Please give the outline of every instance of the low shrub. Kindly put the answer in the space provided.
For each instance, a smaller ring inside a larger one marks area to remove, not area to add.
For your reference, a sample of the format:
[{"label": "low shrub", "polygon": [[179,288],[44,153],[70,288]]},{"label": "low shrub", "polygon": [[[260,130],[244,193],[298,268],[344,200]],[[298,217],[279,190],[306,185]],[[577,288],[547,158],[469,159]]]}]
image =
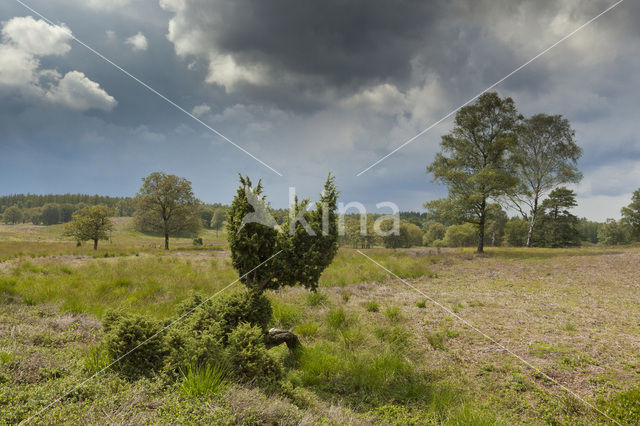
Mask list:
[{"label": "low shrub", "polygon": [[162,367],[165,354],[162,336],[156,335],[161,329],[159,323],[137,315],[117,315],[110,318],[104,326],[108,331],[105,338],[105,343],[109,356],[115,361],[122,357],[114,367],[122,372],[126,377],[133,378],[148,376]]},{"label": "low shrub", "polygon": [[219,296],[212,301],[202,302],[200,297],[196,296],[181,305],[181,311],[186,312],[201,304],[198,308],[194,310],[189,321],[192,330],[199,332],[217,330],[222,341],[226,343],[227,337],[239,324],[245,322],[258,327],[266,334],[272,315],[272,310],[270,302],[264,295],[260,295],[246,291],[242,291]]},{"label": "low shrub", "polygon": [[253,326],[248,323],[241,323],[228,337],[227,355],[235,376],[242,382],[247,382],[254,379],[261,383],[272,383],[278,381],[282,375],[282,371],[280,366],[271,356],[267,351],[264,341],[264,335],[259,327]]}]

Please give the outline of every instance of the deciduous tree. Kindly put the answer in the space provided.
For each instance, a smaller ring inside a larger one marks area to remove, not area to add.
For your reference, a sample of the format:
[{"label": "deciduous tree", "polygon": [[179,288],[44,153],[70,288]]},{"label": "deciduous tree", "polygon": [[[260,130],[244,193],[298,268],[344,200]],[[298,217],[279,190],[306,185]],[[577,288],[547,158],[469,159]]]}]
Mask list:
[{"label": "deciduous tree", "polygon": [[582,175],[577,167],[577,162],[582,153],[582,149],[575,143],[574,138],[575,133],[572,129],[568,120],[560,115],[537,114],[522,121],[517,128],[518,142],[512,146],[513,157],[520,182],[513,192],[508,194],[508,198],[529,223],[529,228],[526,246],[531,247],[535,227],[539,212],[541,199],[550,191],[560,185],[580,182]]},{"label": "deciduous tree", "polygon": [[512,191],[518,181],[514,174],[508,154],[516,142],[514,130],[519,118],[512,98],[500,98],[496,92],[482,94],[474,104],[463,107],[456,114],[453,131],[442,137],[441,146],[442,152],[437,154],[432,164],[426,170],[434,175],[434,179],[446,185],[449,191],[448,204],[452,209],[451,214],[455,215],[458,223],[471,222],[477,224],[478,234],[477,252],[482,253],[484,246],[487,200],[499,198]]},{"label": "deciduous tree", "polygon": [[113,212],[106,206],[96,205],[98,206],[88,206],[73,214],[72,219],[65,227],[65,235],[73,237],[76,241],[81,242],[92,240],[94,243],[94,250],[97,249],[99,240],[107,240],[109,237],[107,233],[113,229],[113,225],[109,217]]},{"label": "deciduous tree", "polygon": [[164,236],[165,250],[169,250],[169,237],[182,233],[195,234],[200,229],[199,206],[200,202],[193,194],[190,181],[178,176],[155,171],[143,179],[143,184],[137,195],[135,200],[137,208],[136,213],[136,222],[141,229],[160,233]]},{"label": "deciduous tree", "polygon": [[627,207],[623,207],[621,211],[623,223],[629,226],[631,229],[632,238],[636,240],[640,240],[640,189],[637,190],[633,192],[631,205],[630,203]]},{"label": "deciduous tree", "polygon": [[2,216],[3,222],[9,224],[14,224],[18,223],[22,221],[23,215],[22,210],[16,206],[9,206],[4,212]]}]

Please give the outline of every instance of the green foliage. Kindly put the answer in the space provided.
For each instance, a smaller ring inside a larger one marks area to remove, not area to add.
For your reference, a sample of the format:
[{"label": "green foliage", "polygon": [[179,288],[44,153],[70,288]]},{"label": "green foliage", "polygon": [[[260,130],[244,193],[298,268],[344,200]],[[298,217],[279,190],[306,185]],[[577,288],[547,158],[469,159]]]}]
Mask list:
[{"label": "green foliage", "polygon": [[621,212],[622,216],[622,222],[631,228],[631,235],[634,240],[640,240],[640,189],[633,192],[631,203],[627,206],[622,208]]},{"label": "green foliage", "polygon": [[215,209],[212,215],[209,226],[218,232],[222,227],[224,223],[225,217],[225,212],[223,208],[219,208]]},{"label": "green foliage", "polygon": [[580,218],[577,224],[577,228],[580,235],[581,240],[594,244],[598,243],[598,234],[601,223],[593,221],[590,221],[585,218]]},{"label": "green foliage", "polygon": [[[518,186],[508,195],[513,204],[519,209],[525,219],[534,224],[532,230],[535,234],[538,223],[538,216],[542,197],[558,185],[580,182],[582,175],[577,167],[577,162],[582,154],[582,150],[574,141],[575,132],[571,128],[569,121],[560,115],[537,114],[521,121],[517,128],[518,142],[511,148],[519,180]],[[531,246],[532,240],[528,238],[527,245]]]},{"label": "green foliage", "polygon": [[603,245],[614,245],[625,244],[630,241],[630,233],[624,224],[609,217],[606,222],[599,227],[598,232],[598,242]]},{"label": "green foliage", "polygon": [[477,227],[469,222],[461,225],[453,225],[447,228],[443,242],[446,247],[464,247],[473,246],[476,241],[477,243]]},{"label": "green foliage", "polygon": [[[247,323],[258,328],[266,334],[272,315],[272,307],[266,296],[246,291],[240,291],[221,295],[212,300],[205,303],[195,310],[191,316],[190,323],[191,329],[196,332],[202,332],[216,326],[219,330],[219,337],[225,342],[228,336],[240,323]],[[198,297],[196,297],[193,304],[197,304]]]},{"label": "green foliage", "polygon": [[164,340],[164,348],[166,355],[164,362],[164,371],[171,376],[177,376],[180,372],[184,373],[183,369],[202,368],[214,366],[222,366],[226,365],[226,359],[220,329],[215,323],[211,324],[208,328],[201,330],[195,330],[190,320],[184,323],[174,327],[168,331]]},{"label": "green foliage", "polygon": [[23,213],[18,207],[14,205],[6,209],[2,215],[2,219],[4,223],[9,224],[15,224],[21,222],[23,218]]},{"label": "green foliage", "polygon": [[521,247],[526,245],[529,226],[529,224],[526,220],[520,219],[511,219],[506,223],[505,228],[505,232],[506,240],[509,246],[516,247]]},{"label": "green foliage", "polygon": [[440,223],[434,221],[430,221],[425,224],[425,232],[423,238],[423,245],[427,246],[431,246],[437,240],[442,240],[445,236],[446,230],[446,226]]},{"label": "green foliage", "polygon": [[485,245],[498,246],[502,245],[505,233],[505,229],[508,218],[506,213],[498,203],[492,203],[487,206],[487,212],[486,210],[487,217],[485,237]]},{"label": "green foliage", "polygon": [[397,232],[392,232],[394,224],[393,220],[383,220],[380,229],[388,235],[381,236],[384,247],[389,248],[405,248],[422,245],[423,237],[420,227],[414,224],[401,221]]},{"label": "green foliage", "polygon": [[518,117],[515,105],[511,98],[500,98],[495,91],[481,95],[474,104],[463,107],[456,114],[454,127],[450,134],[444,135],[441,142],[442,152],[437,154],[433,162],[426,170],[449,188],[449,195],[446,202],[432,202],[425,205],[429,210],[441,210],[456,223],[465,222],[477,223],[479,227],[478,252],[483,252],[487,199],[502,197],[516,186],[518,180],[513,175],[512,165],[507,155],[517,141],[514,131]]},{"label": "green foliage", "polygon": [[[308,210],[309,200],[299,202],[296,197],[291,207],[290,220],[284,223],[279,232],[263,195],[261,182],[254,188],[249,178],[240,177],[240,184],[227,216],[227,232],[233,267],[238,271],[243,283],[252,291],[261,292],[267,289],[276,289],[282,286],[301,285],[310,289],[316,289],[321,274],[331,262],[337,252],[337,225],[336,206],[338,193],[333,177],[329,174],[319,201],[313,210]],[[259,268],[255,268],[278,253],[279,254]],[[303,221],[309,226],[304,226]]]},{"label": "green foliage", "polygon": [[61,215],[60,206],[52,203],[49,203],[44,205],[41,211],[40,218],[44,225],[51,225],[55,224],[60,223],[61,219]]},{"label": "green foliage", "polygon": [[113,229],[113,225],[109,217],[111,213],[110,209],[106,206],[101,206],[89,206],[85,207],[74,214],[72,219],[65,228],[65,235],[70,236],[80,243],[89,240],[94,241],[94,250],[97,249],[99,240],[107,240],[109,237],[108,232]]},{"label": "green foliage", "polygon": [[228,346],[227,351],[229,360],[235,376],[242,381],[248,381],[256,379],[260,382],[265,383],[273,383],[280,379],[282,372],[280,365],[275,361],[267,351],[264,341],[264,335],[261,329],[246,323],[242,323],[235,329],[231,333],[228,338]]},{"label": "green foliage", "polygon": [[148,376],[162,367],[165,353],[162,337],[157,335],[161,328],[159,324],[142,316],[136,315],[116,315],[109,318],[106,328],[105,344],[110,358],[114,360],[119,360],[113,367],[119,369],[125,377],[134,378]]},{"label": "green foliage", "polygon": [[182,233],[194,234],[201,228],[201,221],[199,217],[199,211],[200,201],[194,196],[191,186],[191,182],[184,178],[155,171],[143,179],[143,184],[135,198],[136,208],[136,223],[139,230],[161,233],[165,239],[165,249],[169,249],[169,237]]},{"label": "green foliage", "polygon": [[580,241],[580,237],[577,227],[578,221],[577,217],[570,213],[570,210],[577,205],[575,198],[576,193],[564,187],[554,189],[550,194],[548,198],[542,202],[538,229],[533,237],[533,244],[537,246],[548,247],[563,247],[579,245]]},{"label": "green foliage", "polygon": [[403,225],[406,227],[407,240],[408,242],[408,247],[418,246],[422,245],[423,235],[422,231],[419,226],[411,223],[407,223]]},{"label": "green foliage", "polygon": [[183,379],[181,385],[181,390],[184,396],[195,398],[206,396],[214,396],[219,394],[225,390],[229,384],[226,378],[226,373],[224,369],[217,365],[208,365],[202,366],[189,366],[183,374]]}]

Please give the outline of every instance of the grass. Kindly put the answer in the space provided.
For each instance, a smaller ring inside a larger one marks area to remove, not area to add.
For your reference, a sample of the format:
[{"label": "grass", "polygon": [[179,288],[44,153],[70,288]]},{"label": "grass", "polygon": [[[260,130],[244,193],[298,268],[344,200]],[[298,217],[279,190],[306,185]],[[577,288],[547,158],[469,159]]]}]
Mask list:
[{"label": "grass", "polygon": [[[338,424],[377,423],[404,424],[605,424],[604,419],[519,363],[462,323],[426,300],[355,251],[341,248],[334,263],[322,274],[320,291],[314,294],[297,287],[268,293],[273,306],[272,326],[293,329],[300,337],[305,349],[293,355],[283,346],[269,350],[277,358],[285,361],[285,377],[277,387],[264,390],[251,385],[220,384],[218,370],[187,369],[177,383],[156,378],[127,381],[109,369],[41,416],[42,424],[101,423],[108,421],[127,423],[297,424],[301,422]],[[640,329],[635,319],[640,313],[635,265],[640,262],[640,248],[521,249],[491,248],[481,257],[465,249],[435,253],[425,248],[389,250],[375,248],[365,253],[455,312],[623,424],[637,424]],[[108,365],[109,359],[103,348],[99,319],[107,309],[120,307],[164,320],[173,315],[175,306],[193,291],[210,295],[236,278],[220,239],[204,236],[205,248],[192,248],[190,239],[178,240],[169,252],[153,247],[160,239],[136,234],[123,221],[114,233],[114,244],[101,244],[99,252],[59,239],[59,228],[36,227],[17,231],[0,225],[0,423],[19,423],[62,393]]]},{"label": "grass", "polygon": [[103,370],[108,367],[111,362],[111,360],[105,348],[101,345],[89,346],[84,357],[82,361],[84,369],[89,375],[93,375]]},{"label": "grass", "polygon": [[215,396],[223,392],[229,386],[224,369],[216,365],[207,365],[205,366],[188,367],[183,374],[183,378],[181,384],[181,391],[185,396],[193,398],[208,396],[208,397]]}]

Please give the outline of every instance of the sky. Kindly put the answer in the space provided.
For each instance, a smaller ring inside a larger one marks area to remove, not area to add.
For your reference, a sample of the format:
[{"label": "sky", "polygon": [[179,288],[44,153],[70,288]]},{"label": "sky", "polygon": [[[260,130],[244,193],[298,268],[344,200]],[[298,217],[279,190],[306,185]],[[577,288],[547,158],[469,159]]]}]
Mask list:
[{"label": "sky", "polygon": [[[423,202],[446,195],[446,188],[432,180],[425,170],[439,148],[440,138],[452,129],[453,114],[366,172],[361,172],[615,3],[611,1],[487,0],[417,1],[355,0],[351,1],[239,0],[27,0],[28,8],[14,0],[0,3],[0,193],[82,193],[131,196],[140,188],[141,178],[157,170],[191,179],[195,194],[205,202],[230,203],[238,183],[238,172],[262,180],[273,206],[286,207],[291,186],[302,197],[316,198],[329,171],[336,175],[342,202],[361,202],[372,212],[387,213],[375,205],[390,200],[404,210],[421,210]],[[584,153],[578,165],[585,176],[576,188],[579,204],[574,213],[596,220],[620,216],[620,208],[630,202],[631,193],[640,186],[640,139],[638,133],[640,78],[640,3],[626,0],[494,87],[501,96],[512,96],[521,114],[561,114],[569,119]]]}]

